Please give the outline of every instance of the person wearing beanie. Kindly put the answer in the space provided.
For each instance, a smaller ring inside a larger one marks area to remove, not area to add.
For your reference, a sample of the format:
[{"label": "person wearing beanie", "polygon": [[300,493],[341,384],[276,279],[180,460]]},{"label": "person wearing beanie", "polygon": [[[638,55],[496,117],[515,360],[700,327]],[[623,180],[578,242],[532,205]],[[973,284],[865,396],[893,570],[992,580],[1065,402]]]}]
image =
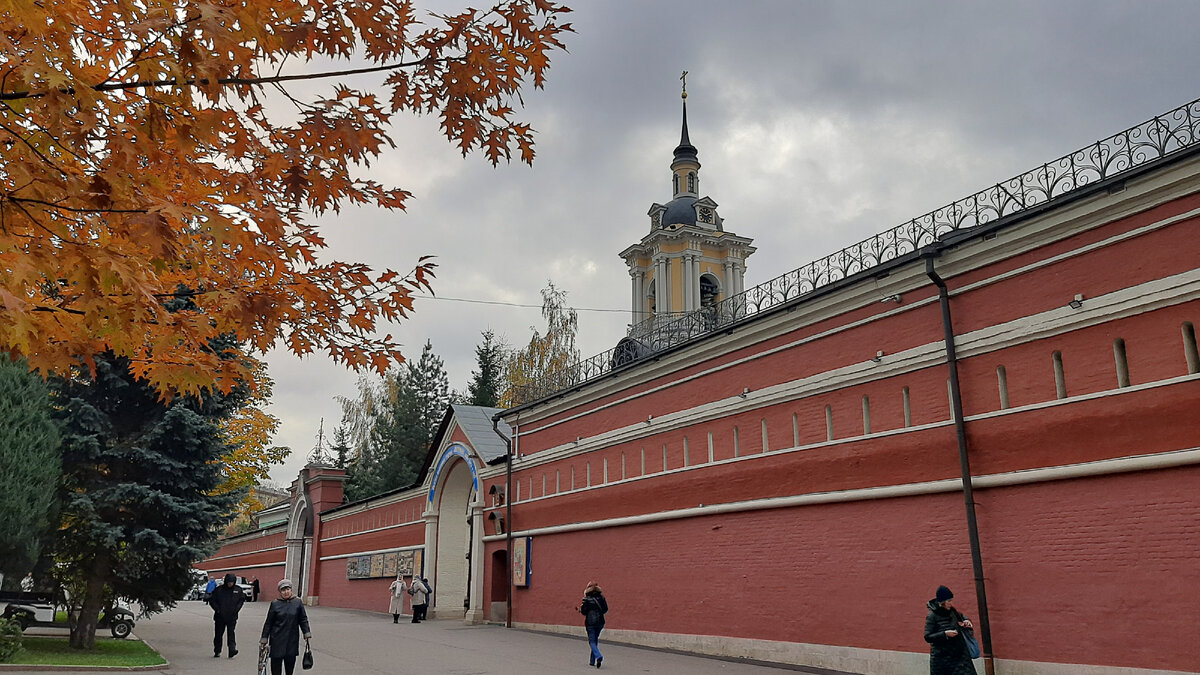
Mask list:
[{"label": "person wearing beanie", "polygon": [[969,653],[963,632],[974,629],[970,620],[953,606],[953,592],[944,585],[936,588],[935,597],[927,602],[928,613],[925,624],[925,641],[930,644],[930,675],[977,675]]},{"label": "person wearing beanie", "polygon": [[239,613],[245,601],[244,591],[236,585],[237,577],[233,573],[229,573],[224,576],[224,582],[213,590],[209,597],[208,602],[214,612],[214,657],[220,657],[222,646],[222,634],[227,633],[228,655],[232,659],[238,652],[236,645],[235,629]]},{"label": "person wearing beanie", "polygon": [[278,584],[279,598],[273,601],[269,607],[259,643],[264,646],[269,645],[270,669],[272,675],[293,674],[297,657],[299,653],[299,634],[302,633],[306,643],[311,640],[311,632],[306,612],[303,603],[293,595],[292,582],[288,579],[282,579]]}]

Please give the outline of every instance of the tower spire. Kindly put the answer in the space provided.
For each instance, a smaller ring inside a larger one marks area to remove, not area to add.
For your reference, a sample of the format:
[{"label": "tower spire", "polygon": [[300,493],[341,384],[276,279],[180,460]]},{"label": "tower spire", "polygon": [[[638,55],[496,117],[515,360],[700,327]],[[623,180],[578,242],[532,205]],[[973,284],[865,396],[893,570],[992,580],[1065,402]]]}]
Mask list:
[{"label": "tower spire", "polygon": [[682,127],[680,143],[674,151],[675,162],[686,161],[695,162],[698,166],[697,150],[690,142],[688,131],[686,103],[687,96],[686,85],[686,78],[688,71],[684,70],[681,75],[682,89],[681,97],[682,101]]}]

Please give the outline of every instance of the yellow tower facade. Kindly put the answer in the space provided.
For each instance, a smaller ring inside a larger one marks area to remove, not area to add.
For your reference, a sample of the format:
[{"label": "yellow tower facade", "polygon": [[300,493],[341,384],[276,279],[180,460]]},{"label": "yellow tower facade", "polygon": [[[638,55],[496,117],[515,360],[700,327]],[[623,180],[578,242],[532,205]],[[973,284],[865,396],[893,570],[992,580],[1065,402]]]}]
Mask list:
[{"label": "yellow tower facade", "polygon": [[681,141],[674,151],[674,159],[670,166],[672,177],[672,199],[665,204],[654,203],[648,212],[650,229],[640,242],[629,247],[620,254],[628,265],[632,288],[631,298],[632,326],[642,328],[711,306],[743,292],[746,260],[755,250],[751,239],[739,236],[725,229],[715,201],[700,193],[699,163],[696,149],[690,142],[687,122],[685,89]]}]

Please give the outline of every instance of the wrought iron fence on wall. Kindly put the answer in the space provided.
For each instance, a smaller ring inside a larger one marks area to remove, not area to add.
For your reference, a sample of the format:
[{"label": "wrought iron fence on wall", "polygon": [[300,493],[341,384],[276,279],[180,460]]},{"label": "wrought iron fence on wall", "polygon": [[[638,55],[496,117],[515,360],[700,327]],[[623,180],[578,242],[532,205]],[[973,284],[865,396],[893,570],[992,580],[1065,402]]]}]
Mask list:
[{"label": "wrought iron fence on wall", "polygon": [[515,399],[520,405],[607,375],[617,368],[640,361],[670,347],[718,331],[827,285],[917,250],[951,232],[973,228],[1031,209],[1183,150],[1200,145],[1200,98],[1159,116],[876,235],[710,306],[681,315],[643,321],[631,327],[628,335],[612,349],[581,360],[547,378],[520,388]]}]

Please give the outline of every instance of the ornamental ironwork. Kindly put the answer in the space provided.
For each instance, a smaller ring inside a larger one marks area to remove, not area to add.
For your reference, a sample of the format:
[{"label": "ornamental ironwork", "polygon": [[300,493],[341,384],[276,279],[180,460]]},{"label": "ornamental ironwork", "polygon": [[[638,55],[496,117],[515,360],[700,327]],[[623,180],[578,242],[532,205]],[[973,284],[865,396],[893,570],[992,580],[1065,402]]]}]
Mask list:
[{"label": "ornamental ironwork", "polygon": [[543,380],[519,388],[513,399],[520,405],[599,378],[620,368],[645,360],[666,349],[721,330],[833,283],[931,245],[947,234],[986,225],[1071,196],[1101,182],[1188,149],[1200,145],[1200,98],[1145,122],[918,217],[715,304],[680,315],[652,318],[633,325],[617,347],[581,360]]}]

